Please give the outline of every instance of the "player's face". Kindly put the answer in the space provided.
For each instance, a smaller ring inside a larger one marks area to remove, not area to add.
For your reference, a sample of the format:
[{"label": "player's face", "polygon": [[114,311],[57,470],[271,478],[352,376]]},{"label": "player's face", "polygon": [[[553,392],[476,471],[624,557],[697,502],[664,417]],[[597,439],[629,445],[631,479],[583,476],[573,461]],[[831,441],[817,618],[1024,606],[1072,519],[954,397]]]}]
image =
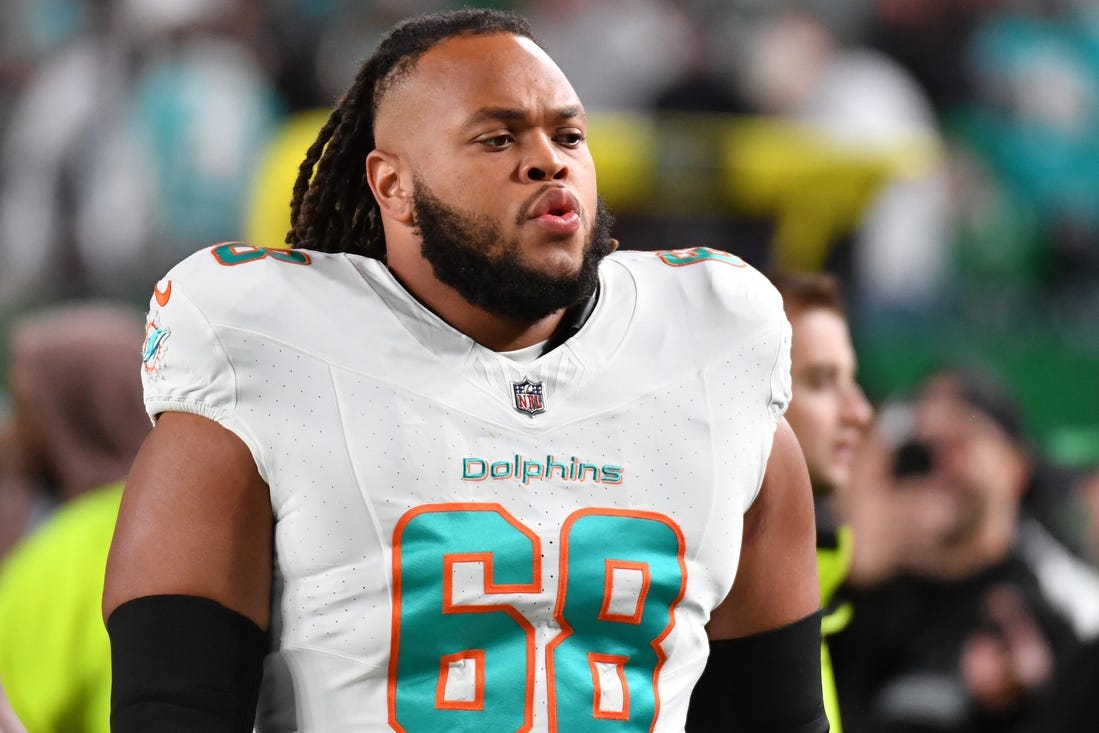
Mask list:
[{"label": "player's face", "polygon": [[615,248],[609,234],[613,218],[601,200],[597,203],[594,222],[579,271],[556,273],[527,265],[524,260],[521,240],[517,235],[505,237],[495,222],[487,217],[477,217],[448,206],[432,194],[421,180],[417,178],[414,190],[414,217],[422,239],[421,255],[431,264],[435,277],[453,288],[469,302],[497,315],[528,321],[535,321],[576,302],[595,290],[598,280],[598,266],[601,259]]},{"label": "player's face", "polygon": [[505,34],[451,38],[428,51],[392,96],[401,104],[408,122],[402,154],[415,181],[419,226],[436,211],[450,211],[490,236],[472,238],[469,243],[484,254],[482,261],[510,261],[513,266],[553,278],[572,277],[581,271],[599,221],[594,165],[587,147],[585,111],[562,72],[542,50],[528,40]]},{"label": "player's face", "polygon": [[850,483],[853,460],[872,419],[872,409],[855,379],[856,361],[846,321],[837,313],[829,309],[815,308],[795,314],[791,320],[793,334],[791,352],[792,398],[786,416],[802,447],[815,489],[832,490],[845,488]]}]

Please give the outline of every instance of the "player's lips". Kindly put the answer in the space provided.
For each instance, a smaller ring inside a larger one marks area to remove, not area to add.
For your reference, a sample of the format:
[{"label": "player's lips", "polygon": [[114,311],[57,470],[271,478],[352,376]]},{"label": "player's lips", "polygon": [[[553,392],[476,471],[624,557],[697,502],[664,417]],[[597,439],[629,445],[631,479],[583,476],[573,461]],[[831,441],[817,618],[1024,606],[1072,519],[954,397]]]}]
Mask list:
[{"label": "player's lips", "polygon": [[581,223],[579,212],[580,207],[577,198],[565,189],[555,188],[548,191],[534,200],[527,209],[527,218],[553,234],[572,234],[579,230]]}]

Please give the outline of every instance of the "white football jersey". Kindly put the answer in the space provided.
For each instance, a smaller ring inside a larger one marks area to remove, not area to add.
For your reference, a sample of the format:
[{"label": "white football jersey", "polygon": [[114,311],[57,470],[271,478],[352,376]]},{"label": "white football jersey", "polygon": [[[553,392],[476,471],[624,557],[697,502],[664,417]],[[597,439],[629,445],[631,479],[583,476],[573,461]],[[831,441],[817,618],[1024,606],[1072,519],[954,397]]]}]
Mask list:
[{"label": "white football jersey", "polygon": [[582,329],[560,347],[526,364],[486,349],[445,323],[408,294],[381,262],[353,255],[260,249],[227,243],[191,255],[157,284],[149,313],[143,372],[148,413],[187,411],[214,419],[246,443],[270,492],[275,529],[272,629],[256,726],[263,732],[447,731],[682,732],[690,693],[709,651],[704,624],[732,585],[740,553],[743,515],[759,490],[777,423],[789,399],[789,329],[778,294],[763,276],[732,255],[704,248],[663,252],[616,252],[601,264],[598,304]]}]

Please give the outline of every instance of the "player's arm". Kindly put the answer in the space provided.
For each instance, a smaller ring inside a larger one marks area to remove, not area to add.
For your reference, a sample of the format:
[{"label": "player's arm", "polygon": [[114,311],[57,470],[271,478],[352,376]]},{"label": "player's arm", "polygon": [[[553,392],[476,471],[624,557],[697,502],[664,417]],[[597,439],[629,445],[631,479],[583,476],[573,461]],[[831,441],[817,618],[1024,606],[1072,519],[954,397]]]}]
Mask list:
[{"label": "player's arm", "polygon": [[734,720],[736,729],[748,733],[825,733],[829,728],[823,705],[820,671],[820,599],[816,566],[814,509],[808,474],[799,444],[784,418],[778,425],[761,490],[745,516],[740,563],[731,592],[713,613],[707,629],[711,640],[710,659],[692,697],[688,728],[691,732],[729,730]]},{"label": "player's arm", "polygon": [[267,487],[260,477],[249,450],[237,436],[211,420],[193,414],[170,412],[162,414],[137,456],[125,488],[107,566],[103,608],[112,647],[112,733],[155,730],[221,732],[251,731],[269,620],[273,524]]}]

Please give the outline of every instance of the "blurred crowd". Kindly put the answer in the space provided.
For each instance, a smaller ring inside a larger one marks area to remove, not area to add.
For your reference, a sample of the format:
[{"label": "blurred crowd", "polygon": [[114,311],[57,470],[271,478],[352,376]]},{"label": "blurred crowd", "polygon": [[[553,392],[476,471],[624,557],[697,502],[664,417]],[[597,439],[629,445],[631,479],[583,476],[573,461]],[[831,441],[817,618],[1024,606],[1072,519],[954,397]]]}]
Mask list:
[{"label": "blurred crowd", "polygon": [[[588,107],[601,190],[616,214],[623,248],[654,249],[707,245],[736,252],[761,269],[829,273],[843,286],[844,306],[864,369],[874,369],[869,401],[846,416],[843,450],[854,453],[852,475],[834,483],[828,504],[855,535],[844,599],[855,610],[850,625],[832,637],[837,686],[847,731],[1054,731],[1044,720],[1099,720],[1073,691],[1099,679],[1099,339],[1091,326],[1099,316],[1099,12],[1083,0],[515,0],[488,4],[525,13]],[[331,104],[386,28],[406,14],[466,3],[419,0],[8,0],[0,10],[0,563],[0,681],[33,730],[101,730],[72,721],[101,719],[102,638],[89,643],[82,678],[49,700],[27,698],[28,682],[12,677],[27,643],[49,636],[67,653],[98,617],[84,606],[96,594],[121,480],[146,430],[136,364],[143,333],[141,313],[152,285],[170,265],[203,245],[234,240],[281,246],[297,164]],[[72,550],[79,537],[93,582],[80,600],[13,604],[33,587],[81,583],[56,553]],[[1038,338],[1025,363],[1001,362],[969,345]],[[81,602],[81,624],[56,618]],[[50,677],[49,657],[39,649],[39,675]],[[75,629],[62,640],[46,627]]]},{"label": "blurred crowd", "polygon": [[[490,3],[523,11],[597,118],[592,137],[607,197],[623,216],[624,241],[639,249],[681,245],[685,238],[727,243],[754,258],[842,273],[859,308],[854,315],[934,312],[945,303],[1009,319],[1038,302],[1092,316],[1099,309],[1095,289],[1099,152],[1099,19],[1088,3],[1069,0],[728,0],[514,0]],[[282,131],[303,111],[327,107],[389,23],[412,12],[461,4],[439,0],[321,0],[11,0],[0,15],[0,309],[83,295],[135,297],[164,266],[209,241],[247,238],[250,207],[274,205],[259,195],[257,174]]]},{"label": "blurred crowd", "polygon": [[[591,142],[604,195],[618,215],[621,242],[637,250],[703,244],[735,250],[749,261],[837,273],[846,284],[871,396],[881,400],[898,383],[913,386],[932,331],[947,349],[969,346],[1005,358],[1042,430],[1071,443],[1099,410],[1099,396],[1057,400],[1060,372],[1086,376],[1099,343],[1089,325],[1099,314],[1099,206],[1099,14],[1084,0],[498,0],[490,4],[524,11],[593,114]],[[239,239],[277,247],[286,233],[288,183],[325,110],[388,25],[411,12],[462,4],[454,0],[316,0],[9,0],[0,11],[0,327],[16,312],[43,303],[102,295],[142,303],[150,283],[172,263],[205,243]],[[1027,374],[1026,360],[1055,349],[1048,373]],[[916,351],[910,354],[889,338],[897,328]]]}]

